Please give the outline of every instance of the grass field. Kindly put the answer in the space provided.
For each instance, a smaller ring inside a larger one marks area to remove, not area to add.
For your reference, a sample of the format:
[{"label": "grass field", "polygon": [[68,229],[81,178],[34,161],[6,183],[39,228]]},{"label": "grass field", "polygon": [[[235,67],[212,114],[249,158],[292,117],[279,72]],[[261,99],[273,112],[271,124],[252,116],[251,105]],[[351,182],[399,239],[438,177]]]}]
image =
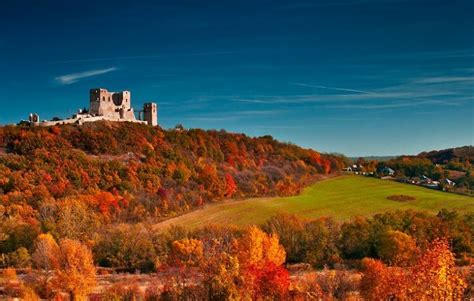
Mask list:
[{"label": "grass field", "polygon": [[[165,228],[171,225],[178,225],[193,228],[211,223],[234,224],[239,225],[264,223],[266,219],[279,212],[287,212],[310,218],[325,216],[331,216],[339,220],[345,220],[358,215],[370,216],[374,214],[397,209],[414,209],[437,213],[441,208],[455,209],[461,212],[474,212],[474,198],[432,190],[426,188],[384,180],[359,176],[342,176],[317,182],[304,190],[302,194],[290,197],[258,198],[214,204],[209,205],[202,209],[168,220],[157,225],[158,228]],[[403,202],[386,199],[394,195],[404,195],[414,197],[415,200]]]}]

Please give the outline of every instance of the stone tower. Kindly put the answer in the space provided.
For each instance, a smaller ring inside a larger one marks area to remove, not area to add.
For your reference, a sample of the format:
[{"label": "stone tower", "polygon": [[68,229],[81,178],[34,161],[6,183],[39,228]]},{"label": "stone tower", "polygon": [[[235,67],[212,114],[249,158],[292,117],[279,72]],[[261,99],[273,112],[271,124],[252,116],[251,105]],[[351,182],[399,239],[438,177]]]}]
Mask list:
[{"label": "stone tower", "polygon": [[143,109],[143,115],[144,121],[146,121],[148,125],[155,126],[158,124],[157,119],[157,104],[155,103],[145,103]]},{"label": "stone tower", "polygon": [[35,113],[30,113],[28,118],[30,123],[30,124],[34,124],[35,125],[39,124],[40,120],[39,115]]}]

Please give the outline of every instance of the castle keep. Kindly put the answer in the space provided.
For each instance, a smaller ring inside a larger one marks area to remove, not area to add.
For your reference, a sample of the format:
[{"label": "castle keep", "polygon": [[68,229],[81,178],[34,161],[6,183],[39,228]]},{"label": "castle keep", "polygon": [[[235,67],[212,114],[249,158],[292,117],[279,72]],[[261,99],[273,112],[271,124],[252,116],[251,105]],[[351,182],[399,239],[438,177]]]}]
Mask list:
[{"label": "castle keep", "polygon": [[102,120],[133,122],[147,124],[153,126],[157,125],[157,103],[145,103],[142,110],[138,111],[138,119],[136,118],[134,110],[131,104],[131,91],[110,92],[102,88],[90,89],[89,105],[89,109],[80,110],[70,118],[64,119],[55,119],[51,121],[45,120],[41,122],[38,114],[30,114],[28,123],[32,125],[48,126],[62,124],[81,124],[85,122],[90,122]]}]

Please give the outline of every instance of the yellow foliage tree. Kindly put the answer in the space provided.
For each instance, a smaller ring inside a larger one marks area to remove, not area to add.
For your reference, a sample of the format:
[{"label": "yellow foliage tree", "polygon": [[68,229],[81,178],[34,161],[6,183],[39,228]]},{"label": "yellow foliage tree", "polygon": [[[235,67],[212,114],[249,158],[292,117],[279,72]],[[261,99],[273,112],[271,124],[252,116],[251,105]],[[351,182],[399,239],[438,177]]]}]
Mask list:
[{"label": "yellow foliage tree", "polygon": [[59,252],[59,247],[55,240],[51,234],[47,233],[48,234],[40,234],[37,239],[34,251],[32,255],[32,260],[35,268],[45,270],[53,270],[57,267],[58,263],[57,259]]},{"label": "yellow foliage tree", "polygon": [[430,246],[420,259],[418,263],[411,270],[410,292],[409,297],[413,300],[462,300],[464,291],[467,286],[465,281],[455,267],[454,255],[450,250],[449,245],[446,239],[436,239]]},{"label": "yellow foliage tree", "polygon": [[203,245],[200,240],[192,239],[186,239],[179,240],[175,241],[172,244],[173,260],[184,265],[189,266],[198,266],[203,257]]},{"label": "yellow foliage tree", "polygon": [[220,248],[222,247],[221,243],[217,241],[213,241],[206,251],[205,257],[201,265],[201,271],[204,276],[204,284],[208,293],[207,298],[213,300],[237,300],[241,299],[242,295],[240,288],[243,281],[237,256],[229,253],[224,249]]},{"label": "yellow foliage tree", "polygon": [[73,300],[84,300],[89,292],[90,294],[96,283],[96,270],[94,265],[91,251],[84,245],[78,241],[67,239],[65,239],[60,242],[59,248],[58,265],[53,281],[55,288],[68,292]]},{"label": "yellow foliage tree", "polygon": [[259,266],[266,263],[272,263],[278,266],[283,264],[285,262],[286,254],[284,248],[279,243],[279,239],[277,235],[268,235],[256,226],[251,226],[246,231],[244,235],[237,243],[239,258],[239,262],[244,265],[252,265]]},{"label": "yellow foliage tree", "polygon": [[47,233],[48,234],[40,234],[37,239],[32,257],[33,267],[38,271],[38,275],[39,289],[44,297],[49,297],[50,292],[50,288],[49,286],[50,282],[53,277],[55,269],[57,269],[59,265],[58,259],[59,255],[59,247],[55,240],[51,234]]}]

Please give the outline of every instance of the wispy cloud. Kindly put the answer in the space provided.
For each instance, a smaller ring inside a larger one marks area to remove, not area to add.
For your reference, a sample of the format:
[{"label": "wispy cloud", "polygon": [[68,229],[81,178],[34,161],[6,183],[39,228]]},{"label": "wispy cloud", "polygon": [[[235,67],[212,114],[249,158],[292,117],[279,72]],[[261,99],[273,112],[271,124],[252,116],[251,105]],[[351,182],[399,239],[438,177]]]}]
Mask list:
[{"label": "wispy cloud", "polygon": [[474,81],[474,76],[447,76],[443,77],[431,77],[419,79],[414,81],[414,83],[429,84],[446,83],[459,82]]},{"label": "wispy cloud", "polygon": [[333,102],[362,101],[407,100],[433,98],[438,97],[457,96],[457,92],[445,91],[434,91],[430,90],[410,91],[384,91],[380,90],[369,94],[358,93],[330,94],[285,95],[259,95],[230,98],[231,101],[238,102],[260,104],[296,104]]},{"label": "wispy cloud", "polygon": [[460,104],[456,103],[448,102],[444,101],[430,100],[431,101],[408,102],[395,103],[385,104],[346,104],[342,105],[330,106],[330,108],[347,109],[364,109],[368,110],[381,109],[390,109],[394,108],[413,107],[428,106],[439,105],[443,105],[456,106]]},{"label": "wispy cloud", "polygon": [[304,126],[300,126],[282,125],[249,125],[245,127],[257,129],[303,129],[308,128]]},{"label": "wispy cloud", "polygon": [[376,94],[373,92],[367,91],[354,89],[346,88],[331,87],[320,85],[315,85],[303,83],[294,83],[294,85],[305,87],[313,88],[324,89],[339,91],[352,92],[366,94]]},{"label": "wispy cloud", "polygon": [[244,111],[237,111],[228,113],[222,112],[198,116],[187,117],[182,118],[186,120],[205,121],[213,122],[216,121],[224,121],[237,120],[249,117],[258,116],[276,115],[282,113],[286,112],[286,110],[248,110]]},{"label": "wispy cloud", "polygon": [[432,59],[440,59],[465,58],[474,57],[474,49],[470,48],[468,49],[449,50],[443,51],[435,51],[413,52],[406,52],[386,53],[377,55],[375,54],[371,54],[371,58],[387,60],[388,59],[404,59],[402,60],[409,59],[421,60]]},{"label": "wispy cloud", "polygon": [[325,7],[338,6],[351,6],[355,5],[374,4],[389,4],[393,3],[406,2],[410,0],[350,0],[348,1],[330,1],[324,2],[326,1],[303,2],[299,2],[288,4],[283,5],[279,8],[286,9],[294,9],[315,8]]},{"label": "wispy cloud", "polygon": [[226,55],[230,55],[240,53],[243,51],[211,51],[209,52],[193,52],[187,53],[165,54],[139,55],[133,56],[116,56],[108,57],[90,58],[72,59],[56,61],[50,62],[54,64],[59,63],[79,63],[88,62],[111,61],[125,60],[156,59],[160,59],[172,57],[184,57],[203,56]]},{"label": "wispy cloud", "polygon": [[61,84],[66,85],[68,85],[76,82],[80,80],[81,79],[99,75],[108,73],[117,70],[116,66],[111,68],[101,69],[91,70],[63,75],[56,77],[55,80]]}]

